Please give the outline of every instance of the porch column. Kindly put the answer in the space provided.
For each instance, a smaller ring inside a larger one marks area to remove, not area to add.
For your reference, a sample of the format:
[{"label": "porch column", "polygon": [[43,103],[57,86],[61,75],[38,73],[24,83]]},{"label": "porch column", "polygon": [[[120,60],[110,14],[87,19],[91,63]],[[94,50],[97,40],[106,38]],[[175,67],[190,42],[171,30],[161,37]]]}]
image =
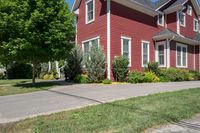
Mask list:
[{"label": "porch column", "polygon": [[170,69],[170,42],[168,38],[167,40],[167,44],[166,45],[168,46],[166,46],[167,60],[167,64],[166,64],[168,69],[169,67]]}]

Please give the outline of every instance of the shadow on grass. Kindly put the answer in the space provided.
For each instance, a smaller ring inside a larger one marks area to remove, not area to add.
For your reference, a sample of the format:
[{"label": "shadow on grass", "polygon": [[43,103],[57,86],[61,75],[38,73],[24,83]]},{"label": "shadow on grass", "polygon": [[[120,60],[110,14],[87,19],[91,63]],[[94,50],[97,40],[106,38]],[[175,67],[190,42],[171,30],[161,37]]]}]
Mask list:
[{"label": "shadow on grass", "polygon": [[60,84],[53,82],[37,82],[34,87],[32,83],[23,82],[19,82],[21,83],[18,83],[12,86],[15,86],[13,87],[27,88],[46,88],[50,87],[59,86]]}]

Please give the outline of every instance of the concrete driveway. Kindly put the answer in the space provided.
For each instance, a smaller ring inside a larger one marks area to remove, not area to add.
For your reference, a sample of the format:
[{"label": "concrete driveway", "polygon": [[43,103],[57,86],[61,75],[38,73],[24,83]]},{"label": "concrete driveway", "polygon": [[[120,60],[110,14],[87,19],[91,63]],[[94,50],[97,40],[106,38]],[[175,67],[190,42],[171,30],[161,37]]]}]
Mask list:
[{"label": "concrete driveway", "polygon": [[174,91],[191,88],[195,88],[200,87],[200,81],[194,81],[190,82],[168,83],[144,84],[137,84],[109,85],[67,85],[59,86],[55,88],[48,91],[43,91],[25,94],[14,95],[10,96],[0,96],[0,123],[5,123],[12,122],[32,117],[42,115],[49,114],[69,110],[86,106],[91,105],[99,104],[116,100],[125,99],[133,97],[142,96],[163,92]]}]

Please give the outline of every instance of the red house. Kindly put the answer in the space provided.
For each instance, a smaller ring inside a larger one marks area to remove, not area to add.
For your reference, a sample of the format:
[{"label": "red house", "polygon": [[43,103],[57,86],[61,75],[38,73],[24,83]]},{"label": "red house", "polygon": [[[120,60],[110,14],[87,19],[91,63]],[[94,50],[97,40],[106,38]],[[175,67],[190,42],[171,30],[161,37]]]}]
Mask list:
[{"label": "red house", "polygon": [[200,30],[199,21],[200,9],[197,0],[158,0],[155,2],[149,2],[149,0],[75,0],[72,10],[73,10],[77,17],[77,30],[76,41],[82,48],[84,52],[89,51],[91,46],[95,44],[101,45],[104,49],[107,61],[107,76],[108,78],[112,77],[112,61],[117,56],[122,55],[128,58],[130,62],[129,66],[131,70],[142,70],[150,62],[154,61],[158,62],[160,67],[168,68],[171,67],[183,68],[187,69],[200,71]]}]

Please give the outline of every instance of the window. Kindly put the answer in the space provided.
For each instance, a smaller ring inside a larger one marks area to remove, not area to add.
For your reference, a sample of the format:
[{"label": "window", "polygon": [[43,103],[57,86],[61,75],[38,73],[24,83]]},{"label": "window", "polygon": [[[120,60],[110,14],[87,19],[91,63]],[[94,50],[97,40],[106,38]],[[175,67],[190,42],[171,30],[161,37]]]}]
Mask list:
[{"label": "window", "polygon": [[175,48],[177,48],[176,53],[176,63],[177,67],[187,67],[187,46],[186,45],[178,44],[177,43],[177,47]]},{"label": "window", "polygon": [[129,60],[129,68],[131,65],[131,38],[122,36],[121,39],[121,48],[122,56],[123,56]]},{"label": "window", "polygon": [[158,16],[158,20],[156,21],[158,21],[158,25],[163,26],[164,26],[164,15],[163,14],[159,14]]},{"label": "window", "polygon": [[186,18],[185,13],[181,12],[179,13],[179,17],[180,25],[184,27],[185,27],[186,23],[186,21],[185,16]]},{"label": "window", "polygon": [[150,43],[146,41],[142,41],[142,67],[147,67],[148,64],[150,59],[149,56],[149,52],[150,54],[149,49],[149,45]]},{"label": "window", "polygon": [[86,3],[86,24],[93,22],[95,18],[95,0],[87,0]]},{"label": "window", "polygon": [[192,7],[189,5],[188,4],[187,13],[188,15],[192,16]]},{"label": "window", "polygon": [[160,42],[160,43],[156,45],[156,50],[157,48],[156,55],[156,60],[158,63],[160,68],[161,67],[166,67],[166,48],[165,43],[167,42]]},{"label": "window", "polygon": [[193,26],[193,30],[196,32],[198,32],[199,24],[198,25],[198,20],[196,19],[194,19]]},{"label": "window", "polygon": [[92,46],[95,45],[99,45],[99,37],[95,37],[97,38],[93,38],[86,41],[82,42],[82,46],[84,54],[88,53],[91,49]]}]

